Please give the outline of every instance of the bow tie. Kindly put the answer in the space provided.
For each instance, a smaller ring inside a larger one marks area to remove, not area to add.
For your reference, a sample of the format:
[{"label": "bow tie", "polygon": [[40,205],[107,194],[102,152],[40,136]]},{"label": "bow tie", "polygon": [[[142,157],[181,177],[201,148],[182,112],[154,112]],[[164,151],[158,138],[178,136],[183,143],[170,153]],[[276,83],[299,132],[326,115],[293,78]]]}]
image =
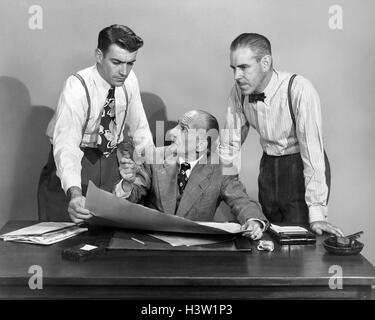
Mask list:
[{"label": "bow tie", "polygon": [[264,101],[266,97],[264,93],[253,93],[249,95],[249,102],[251,103],[259,101],[265,102]]}]

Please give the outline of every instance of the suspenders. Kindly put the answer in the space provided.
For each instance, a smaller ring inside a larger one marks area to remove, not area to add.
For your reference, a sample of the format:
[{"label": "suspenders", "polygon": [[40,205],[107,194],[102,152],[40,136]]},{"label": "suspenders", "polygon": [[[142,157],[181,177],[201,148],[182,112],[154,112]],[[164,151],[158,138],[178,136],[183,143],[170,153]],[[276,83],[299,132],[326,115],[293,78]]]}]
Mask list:
[{"label": "suspenders", "polygon": [[297,75],[298,74],[293,74],[290,79],[289,81],[288,88],[288,103],[289,109],[293,124],[296,130],[296,122],[294,112],[292,106],[291,90],[292,84],[294,80]]},{"label": "suspenders", "polygon": [[[326,183],[328,188],[327,201],[327,205],[328,203],[330,194],[331,182],[331,176],[330,165],[328,157],[325,150],[323,150],[324,152],[325,169]],[[290,79],[289,81],[288,88],[288,102],[290,114],[293,122],[295,131],[296,131],[296,124],[295,115],[292,106],[291,89],[293,81],[297,75],[298,74],[293,74]]]},{"label": "suspenders", "polygon": [[[78,78],[85,90],[88,106],[87,117],[84,126],[83,126],[81,143],[82,145],[83,138],[86,131],[90,116],[91,112],[91,101],[88,89],[86,84],[83,78],[80,74],[77,73],[73,75],[77,78]],[[125,123],[126,118],[129,107],[129,103],[128,94],[125,85],[125,83],[122,87],[126,98],[126,106],[125,113],[121,128],[117,138],[117,142],[119,139],[121,134],[124,129]]]},{"label": "suspenders", "polygon": [[73,75],[78,78],[82,84],[85,90],[87,100],[88,104],[87,118],[86,119],[85,123],[83,127],[82,133],[81,144],[88,124],[88,123],[91,112],[91,101],[87,86],[82,76],[77,73]]},{"label": "suspenders", "polygon": [[[297,74],[293,74],[290,79],[289,81],[288,88],[288,104],[291,117],[294,126],[295,132],[296,130],[296,121],[294,112],[292,106],[291,90],[293,82]],[[324,152],[325,169],[326,183],[328,187],[327,204],[329,199],[331,186],[331,176],[330,165],[328,157],[325,150],[323,150]],[[243,109],[245,96],[240,94],[240,93],[236,85],[236,92],[238,100],[241,102],[241,110],[243,113]]]}]

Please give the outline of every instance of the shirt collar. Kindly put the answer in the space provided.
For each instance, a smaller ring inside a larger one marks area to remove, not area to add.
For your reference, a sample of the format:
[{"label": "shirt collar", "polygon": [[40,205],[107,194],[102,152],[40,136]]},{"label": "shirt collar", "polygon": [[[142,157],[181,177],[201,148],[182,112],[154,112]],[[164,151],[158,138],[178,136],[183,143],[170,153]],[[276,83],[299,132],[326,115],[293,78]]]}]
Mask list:
[{"label": "shirt collar", "polygon": [[93,78],[95,83],[98,87],[103,89],[106,92],[108,92],[111,87],[111,85],[105,80],[103,78],[100,74],[97,68],[97,65],[94,66]]},{"label": "shirt collar", "polygon": [[269,104],[271,98],[274,94],[278,86],[279,78],[277,71],[273,70],[271,78],[269,82],[264,91],[263,91],[266,97],[265,99],[265,103]]}]

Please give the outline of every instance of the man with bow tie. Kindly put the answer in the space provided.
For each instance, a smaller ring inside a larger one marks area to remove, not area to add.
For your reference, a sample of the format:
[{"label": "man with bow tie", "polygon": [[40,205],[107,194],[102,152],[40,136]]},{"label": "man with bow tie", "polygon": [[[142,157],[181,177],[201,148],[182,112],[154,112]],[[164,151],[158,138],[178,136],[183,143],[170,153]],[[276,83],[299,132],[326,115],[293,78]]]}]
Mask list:
[{"label": "man with bow tie", "polygon": [[287,223],[310,224],[310,228],[319,235],[324,231],[341,237],[343,231],[327,222],[327,207],[330,179],[328,162],[324,154],[320,100],[318,94],[311,83],[300,75],[292,78],[292,74],[276,71],[273,67],[273,60],[271,54],[271,45],[268,39],[262,35],[254,33],[243,33],[233,40],[230,47],[230,65],[234,73],[235,83],[230,93],[226,118],[225,133],[221,136],[220,158],[227,171],[238,172],[240,165],[240,149],[247,136],[250,126],[260,134],[260,143],[263,150],[258,181],[259,199],[265,216],[273,223],[283,222]]},{"label": "man with bow tie", "polygon": [[[165,213],[175,215],[197,221],[213,221],[216,210],[222,200],[228,204],[237,220],[242,225],[243,235],[255,240],[260,239],[268,224],[267,220],[264,216],[258,203],[249,198],[243,185],[239,180],[238,175],[230,176],[224,176],[216,151],[215,144],[219,128],[216,118],[207,112],[199,110],[194,110],[186,113],[179,119],[178,125],[168,132],[173,144],[165,148],[157,148],[155,152],[154,163],[146,166],[151,178],[151,186],[147,201],[148,206]],[[123,180],[116,185],[114,191],[116,196],[127,198],[131,193],[141,194],[137,191],[140,186],[133,183],[136,172],[134,163],[128,159],[128,167],[122,171]]]}]

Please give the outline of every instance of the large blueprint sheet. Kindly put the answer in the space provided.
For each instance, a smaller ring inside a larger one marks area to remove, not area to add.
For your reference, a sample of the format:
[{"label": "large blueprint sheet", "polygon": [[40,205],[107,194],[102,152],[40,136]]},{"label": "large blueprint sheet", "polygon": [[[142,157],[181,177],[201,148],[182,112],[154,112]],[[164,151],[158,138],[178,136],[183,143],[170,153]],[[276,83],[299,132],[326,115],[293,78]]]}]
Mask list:
[{"label": "large blueprint sheet", "polygon": [[90,219],[93,224],[118,227],[122,228],[140,230],[187,233],[206,234],[235,234],[241,232],[239,224],[235,223],[199,222],[192,221],[184,218],[160,212],[156,210],[145,207],[141,205],[132,203],[124,199],[117,198],[115,195],[97,188],[90,180],[87,192],[85,207],[92,212],[94,218]]}]

